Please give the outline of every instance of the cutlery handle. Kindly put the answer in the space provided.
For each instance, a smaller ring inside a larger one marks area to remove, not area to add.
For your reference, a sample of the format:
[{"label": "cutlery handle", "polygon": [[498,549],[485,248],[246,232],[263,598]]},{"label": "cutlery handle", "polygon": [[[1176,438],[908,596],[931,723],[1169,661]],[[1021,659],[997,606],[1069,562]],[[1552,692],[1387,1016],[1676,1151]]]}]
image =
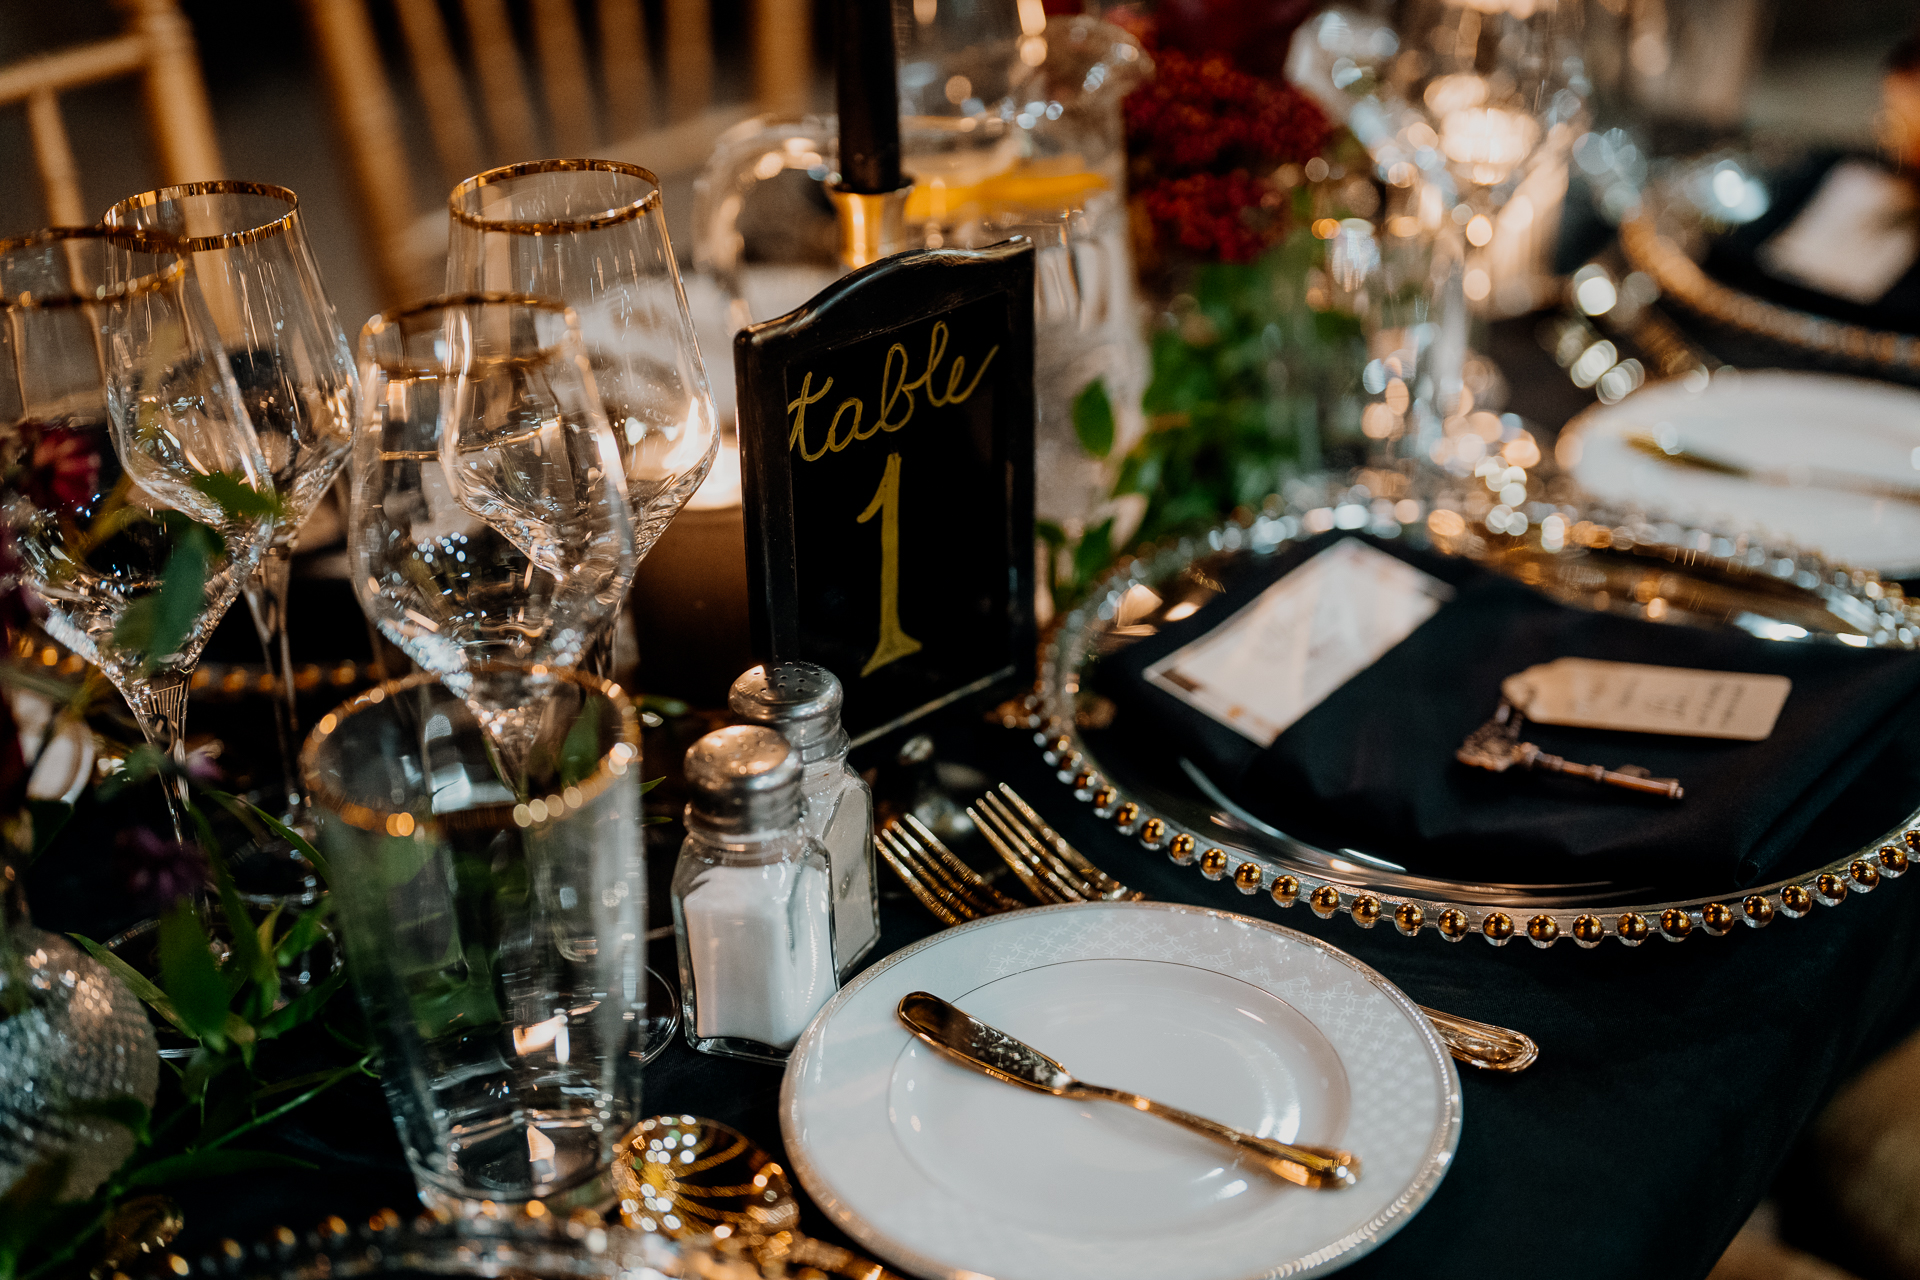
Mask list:
[{"label": "cutlery handle", "polygon": [[1232,1145],[1254,1157],[1261,1165],[1283,1179],[1306,1187],[1335,1189],[1354,1185],[1360,1179],[1361,1161],[1349,1152],[1320,1148],[1299,1147],[1266,1139],[1133,1093],[1075,1081],[1065,1096],[1103,1099],[1160,1117],[1190,1130]]},{"label": "cutlery handle", "polygon": [[1502,1072],[1518,1072],[1530,1066],[1538,1057],[1538,1047],[1531,1038],[1518,1031],[1465,1018],[1442,1011],[1422,1006],[1421,1011],[1433,1024],[1452,1057],[1475,1067]]}]

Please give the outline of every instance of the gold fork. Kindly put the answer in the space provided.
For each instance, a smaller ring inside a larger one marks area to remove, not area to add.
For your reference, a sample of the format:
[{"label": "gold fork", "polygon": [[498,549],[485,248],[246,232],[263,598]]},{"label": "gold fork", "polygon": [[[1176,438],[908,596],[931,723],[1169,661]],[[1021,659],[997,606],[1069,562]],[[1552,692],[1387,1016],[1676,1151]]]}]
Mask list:
[{"label": "gold fork", "polygon": [[987,792],[977,804],[964,810],[985,839],[1033,895],[1042,903],[1097,900],[1132,901],[1146,897],[1104,874],[1055,831],[1007,784],[1001,783],[997,792]]},{"label": "gold fork", "polygon": [[[1039,817],[1010,786],[1004,783],[965,811],[993,849],[1041,904],[1084,901],[1140,901],[1147,897],[1104,874]],[[1024,904],[999,891],[950,850],[930,829],[911,814],[876,833],[875,847],[920,902],[943,923],[950,925],[1022,908]],[[1455,1059],[1482,1069],[1511,1073],[1527,1069],[1538,1057],[1538,1045],[1522,1032],[1419,1006]]]}]

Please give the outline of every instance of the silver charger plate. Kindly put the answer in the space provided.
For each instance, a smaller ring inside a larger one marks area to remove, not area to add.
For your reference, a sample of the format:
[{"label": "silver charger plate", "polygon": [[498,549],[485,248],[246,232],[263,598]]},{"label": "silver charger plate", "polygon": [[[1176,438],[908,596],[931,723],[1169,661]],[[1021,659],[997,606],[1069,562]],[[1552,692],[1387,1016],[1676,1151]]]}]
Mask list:
[{"label": "silver charger plate", "polygon": [[[1198,769],[1133,760],[1106,731],[1115,709],[1081,680],[1090,663],[1154,632],[1173,608],[1186,616],[1254,564],[1312,536],[1337,529],[1368,532],[1476,560],[1574,605],[1678,625],[1733,627],[1782,642],[1906,649],[1920,648],[1920,610],[1879,574],[1836,566],[1814,553],[1593,504],[1561,475],[1531,485],[1541,498],[1510,514],[1475,482],[1445,485],[1433,498],[1386,501],[1364,486],[1327,488],[1322,501],[1300,502],[1123,560],[1054,630],[1042,650],[1040,687],[1027,704],[1026,724],[1063,786],[1138,845],[1287,909],[1302,903],[1323,919],[1342,914],[1366,929],[1385,922],[1409,938],[1431,929],[1453,942],[1476,934],[1495,946],[1521,936],[1543,949],[1565,937],[1586,948],[1612,938],[1631,947],[1657,935],[1672,941],[1802,916],[1902,875],[1920,849],[1920,816],[1902,796],[1883,836],[1790,878],[1755,887],[1664,891],[1662,886],[1601,879],[1577,883],[1490,883],[1408,872],[1385,849],[1319,848],[1240,809]],[[1515,532],[1493,533],[1488,519]]]}]

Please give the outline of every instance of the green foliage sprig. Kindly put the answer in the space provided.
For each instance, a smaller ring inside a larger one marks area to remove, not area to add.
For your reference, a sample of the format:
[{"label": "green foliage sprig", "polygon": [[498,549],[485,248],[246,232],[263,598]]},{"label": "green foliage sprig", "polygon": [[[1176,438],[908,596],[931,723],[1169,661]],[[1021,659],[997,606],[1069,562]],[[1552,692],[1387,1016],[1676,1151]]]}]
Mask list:
[{"label": "green foliage sprig", "polygon": [[[212,859],[218,906],[206,916],[184,899],[161,917],[158,981],[143,975],[90,937],[72,936],[194,1047],[182,1066],[167,1060],[153,1113],[131,1097],[73,1107],[72,1113],[118,1122],[133,1134],[136,1146],[126,1161],[86,1201],[62,1202],[68,1161],[60,1155],[30,1170],[0,1197],[0,1280],[27,1280],[65,1273],[131,1198],[197,1179],[266,1169],[312,1168],[311,1163],[240,1142],[344,1081],[373,1074],[371,1048],[329,1019],[319,1043],[333,1061],[319,1070],[279,1076],[262,1058],[266,1045],[322,1021],[347,975],[342,967],[290,1000],[283,997],[281,970],[301,960],[326,934],[331,898],[291,915],[276,905],[256,922],[249,914],[218,856]],[[325,861],[301,835],[237,797],[210,790],[202,794],[241,821],[284,838],[325,876]],[[198,806],[187,806],[208,850],[213,849],[211,824]],[[164,763],[135,761],[127,772],[164,771]],[[226,925],[217,938],[212,922]]]}]

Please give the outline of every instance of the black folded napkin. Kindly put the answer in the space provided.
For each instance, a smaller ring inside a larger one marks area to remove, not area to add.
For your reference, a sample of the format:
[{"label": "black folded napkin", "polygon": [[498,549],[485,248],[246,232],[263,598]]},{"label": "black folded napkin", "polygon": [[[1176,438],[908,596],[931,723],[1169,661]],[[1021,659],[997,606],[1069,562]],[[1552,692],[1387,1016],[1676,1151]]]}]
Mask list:
[{"label": "black folded napkin", "polygon": [[1766,214],[1711,240],[1703,266],[1707,274],[1732,287],[1779,304],[1851,324],[1920,335],[1920,262],[1912,266],[1876,301],[1866,304],[1840,298],[1770,273],[1761,261],[1761,249],[1777,234],[1791,225],[1814,199],[1835,167],[1849,159],[1879,165],[1877,157],[1826,151],[1815,153],[1772,177],[1772,202]]},{"label": "black folded napkin", "polygon": [[[1570,608],[1489,570],[1389,543],[1367,541],[1453,586],[1456,596],[1417,630],[1262,748],[1145,679],[1148,666],[1228,620],[1286,572],[1345,535],[1334,535],[1275,556],[1188,618],[1104,660],[1096,682],[1121,708],[1115,727],[1138,750],[1185,755],[1236,802],[1264,821],[1324,848],[1352,847],[1426,874],[1531,884],[1609,881],[1721,891],[1793,873],[1810,825],[1898,731],[1920,729],[1920,655],[1758,639],[1743,632],[1664,625]],[[1505,677],[1564,656],[1789,676],[1793,689],[1769,738],[1748,742],[1525,724],[1522,738],[1579,763],[1635,764],[1681,781],[1687,794],[1678,802],[1569,778],[1514,769],[1500,775],[1461,764],[1453,756],[1466,736],[1495,712]],[[1894,815],[1920,802],[1918,797],[1894,797]]]}]

